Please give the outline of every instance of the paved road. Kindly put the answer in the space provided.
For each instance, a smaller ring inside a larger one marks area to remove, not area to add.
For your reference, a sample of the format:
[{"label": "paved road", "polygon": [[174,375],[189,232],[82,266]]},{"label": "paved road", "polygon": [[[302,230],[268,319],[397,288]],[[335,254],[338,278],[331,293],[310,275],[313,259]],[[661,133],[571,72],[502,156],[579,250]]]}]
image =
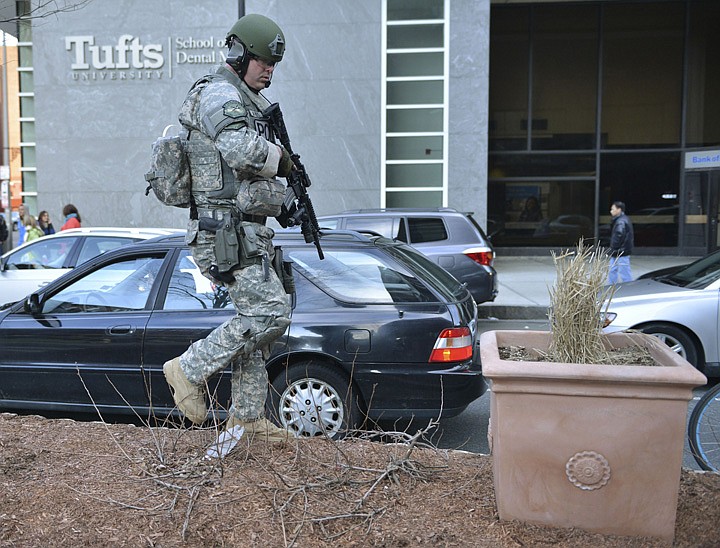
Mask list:
[{"label": "paved road", "polygon": [[[462,413],[456,417],[441,420],[437,430],[432,437],[432,441],[441,448],[451,449],[460,449],[472,452],[485,454],[489,452],[487,437],[487,432],[490,410],[490,393],[486,392],[483,396],[474,402]],[[510,329],[545,330],[549,328],[547,322],[539,320],[482,320],[479,325],[480,332],[491,330]],[[683,466],[692,469],[699,469],[691,455],[686,439]],[[703,387],[695,390],[694,398],[689,402],[688,411],[688,417],[698,399],[703,395],[707,388]]]}]

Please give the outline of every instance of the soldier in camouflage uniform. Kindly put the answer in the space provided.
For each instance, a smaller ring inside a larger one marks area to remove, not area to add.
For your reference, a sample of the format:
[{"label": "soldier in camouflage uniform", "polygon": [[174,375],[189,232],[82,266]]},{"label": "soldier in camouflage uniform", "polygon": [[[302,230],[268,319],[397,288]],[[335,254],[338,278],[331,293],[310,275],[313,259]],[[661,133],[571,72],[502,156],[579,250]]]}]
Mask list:
[{"label": "soldier in camouflage uniform", "polygon": [[[232,364],[232,404],[226,429],[241,424],[247,433],[271,441],[285,440],[289,434],[263,417],[268,382],[265,361],[271,343],[283,334],[290,323],[288,297],[275,271],[270,267],[274,253],[273,230],[265,226],[266,217],[279,215],[286,185],[274,177],[286,177],[292,168],[291,156],[276,143],[261,112],[270,104],[259,92],[269,85],[275,65],[283,58],[285,42],[283,32],[273,21],[261,15],[249,14],[238,20],[227,35],[228,62],[194,84],[181,108],[179,120],[188,133],[186,146],[192,179],[192,195],[197,215],[191,214],[186,237],[196,263],[205,276],[217,283],[222,278],[238,314],[187,349],[181,356],[165,363],[163,368],[176,404],[190,421],[199,424],[207,418],[206,381],[214,374]],[[226,245],[235,235],[240,241],[241,254],[235,253],[238,264],[217,269],[227,251]],[[221,230],[212,231],[220,225],[232,227],[230,236]]]}]

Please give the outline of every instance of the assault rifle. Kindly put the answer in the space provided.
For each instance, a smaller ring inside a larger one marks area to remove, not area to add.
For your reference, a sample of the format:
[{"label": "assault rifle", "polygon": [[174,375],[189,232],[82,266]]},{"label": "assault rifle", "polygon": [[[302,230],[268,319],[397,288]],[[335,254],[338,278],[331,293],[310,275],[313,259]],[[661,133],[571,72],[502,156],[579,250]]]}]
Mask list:
[{"label": "assault rifle", "polygon": [[291,157],[294,168],[287,177],[289,191],[286,195],[281,214],[277,218],[278,222],[285,228],[300,225],[302,233],[306,243],[314,243],[317,249],[319,258],[324,260],[324,255],[320,245],[320,239],[319,226],[312,203],[306,188],[312,185],[304,166],[300,161],[300,156],[292,151],[289,136],[285,125],[283,116],[278,103],[273,103],[263,111],[263,116],[269,118],[271,130]]}]

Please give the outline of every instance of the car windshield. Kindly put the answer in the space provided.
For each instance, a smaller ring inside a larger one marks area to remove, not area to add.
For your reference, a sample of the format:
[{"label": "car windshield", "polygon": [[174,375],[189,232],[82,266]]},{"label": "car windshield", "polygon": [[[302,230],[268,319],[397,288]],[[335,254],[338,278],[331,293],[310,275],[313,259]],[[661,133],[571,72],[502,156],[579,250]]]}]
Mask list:
[{"label": "car windshield", "polygon": [[67,237],[63,238],[55,238],[43,239],[21,248],[14,253],[8,256],[5,267],[8,270],[31,269],[55,269],[62,268],[69,253],[78,239],[74,237]]},{"label": "car windshield", "polygon": [[657,281],[691,289],[703,289],[720,278],[720,252],[716,252],[690,264],[678,271],[668,276],[658,278]]},{"label": "car windshield", "polygon": [[437,298],[428,288],[411,270],[390,261],[388,257],[372,249],[332,250],[324,250],[325,260],[320,260],[315,250],[295,249],[285,249],[285,254],[290,257],[296,269],[332,297],[341,301],[355,303],[438,302]]},{"label": "car windshield", "polygon": [[42,314],[91,312],[110,312],[140,310],[144,309],[164,258],[155,256],[146,256],[127,259],[108,264],[83,276],[45,301],[42,306]]}]

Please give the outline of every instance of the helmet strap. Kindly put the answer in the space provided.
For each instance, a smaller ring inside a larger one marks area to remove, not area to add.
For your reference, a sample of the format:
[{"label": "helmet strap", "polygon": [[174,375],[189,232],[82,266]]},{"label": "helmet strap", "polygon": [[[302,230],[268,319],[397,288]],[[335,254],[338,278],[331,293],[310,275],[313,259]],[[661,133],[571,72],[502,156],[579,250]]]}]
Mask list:
[{"label": "helmet strap", "polygon": [[236,37],[232,36],[227,39],[226,44],[229,48],[229,50],[225,61],[242,77],[246,71],[249,60],[246,47]]}]

